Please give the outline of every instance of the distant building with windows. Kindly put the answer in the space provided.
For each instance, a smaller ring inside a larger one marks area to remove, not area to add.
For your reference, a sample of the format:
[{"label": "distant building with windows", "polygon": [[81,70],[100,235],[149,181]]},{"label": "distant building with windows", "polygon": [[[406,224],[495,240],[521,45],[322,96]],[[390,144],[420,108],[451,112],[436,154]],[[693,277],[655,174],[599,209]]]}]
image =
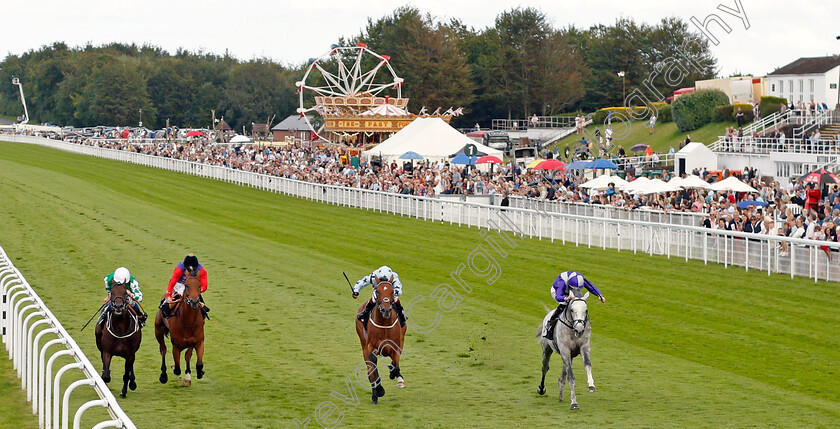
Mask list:
[{"label": "distant building with windows", "polygon": [[717,89],[725,93],[730,100],[730,103],[751,103],[756,100],[760,100],[761,97],[767,95],[765,78],[761,77],[745,76],[737,76],[715,79],[695,81],[695,86],[696,90]]},{"label": "distant building with windows", "polygon": [[800,101],[810,104],[809,102],[824,103],[832,109],[838,102],[838,86],[840,86],[840,56],[801,58],[774,71],[767,76],[768,89],[770,95],[787,99],[789,103],[796,103]]}]

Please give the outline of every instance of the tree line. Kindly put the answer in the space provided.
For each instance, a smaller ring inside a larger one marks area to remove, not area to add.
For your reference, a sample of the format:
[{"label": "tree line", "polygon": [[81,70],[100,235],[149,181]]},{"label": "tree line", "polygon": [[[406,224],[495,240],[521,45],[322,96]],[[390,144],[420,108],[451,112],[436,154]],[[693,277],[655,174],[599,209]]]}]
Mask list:
[{"label": "tree line", "polygon": [[[442,21],[413,7],[400,7],[390,14],[376,19],[370,18],[360,34],[339,38],[338,43],[343,45],[363,42],[379,54],[388,55],[397,74],[404,79],[403,97],[410,97],[410,110],[463,107],[467,115],[456,119],[452,125],[468,126],[476,122],[487,124],[494,118],[523,118],[532,114],[547,115],[581,111],[590,112],[602,107],[622,105],[622,96],[633,89],[653,86],[662,95],[714,75],[716,63],[705,38],[692,32],[680,18],[668,17],[655,24],[639,23],[625,17],[610,25],[596,25],[584,30],[574,27],[556,28],[542,11],[534,8],[516,8],[500,13],[491,27],[479,29],[467,27],[458,19]],[[141,119],[146,127],[159,128],[169,124],[185,127],[209,127],[212,109],[237,131],[275,115],[280,118],[293,114],[299,103],[294,83],[301,78],[307,64],[283,64],[263,58],[242,61],[231,56],[181,50],[172,54],[158,47],[120,44],[74,47],[59,42],[18,55],[10,54],[0,64],[0,115],[16,116],[22,113],[17,87],[8,84],[13,74],[23,82],[32,121],[78,126],[107,125],[136,125]],[[679,81],[656,72],[667,58],[685,58],[689,54],[694,64]]]}]

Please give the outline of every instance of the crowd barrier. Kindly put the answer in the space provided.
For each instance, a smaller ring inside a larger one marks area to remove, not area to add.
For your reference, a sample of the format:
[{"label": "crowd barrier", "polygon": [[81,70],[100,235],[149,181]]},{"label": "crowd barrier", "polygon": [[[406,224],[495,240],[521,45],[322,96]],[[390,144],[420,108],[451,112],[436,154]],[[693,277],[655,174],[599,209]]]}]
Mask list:
[{"label": "crowd barrier", "polygon": [[[693,259],[735,266],[772,273],[780,273],[834,281],[840,280],[840,265],[829,260],[828,255],[840,251],[839,243],[711,229],[683,224],[699,221],[693,214],[678,223],[663,223],[663,219],[654,217],[642,220],[602,216],[591,213],[582,214],[548,211],[539,208],[502,207],[474,202],[396,194],[353,188],[312,183],[228,168],[119,150],[80,145],[42,138],[16,135],[0,137],[2,139],[45,146],[72,152],[199,176],[324,203],[471,227],[511,230],[532,238],[621,251],[641,252],[670,258]],[[786,246],[789,254],[784,256],[780,251],[781,246]],[[637,216],[654,216],[641,211]]]},{"label": "crowd barrier", "polygon": [[[90,408],[101,407],[106,409],[111,418],[98,422],[93,428],[98,429],[112,427],[127,429],[136,429],[135,425],[121,408],[105,383],[81,349],[10,260],[4,249],[0,246],[0,291],[2,298],[0,305],[0,330],[3,342],[27,396],[32,405],[32,412],[38,414],[40,428],[67,429],[72,421],[73,429],[80,429],[83,414]],[[99,398],[85,402],[71,414],[70,397],[80,386],[90,386]],[[65,388],[62,395],[61,380],[68,371],[81,371],[82,377]],[[65,364],[53,372],[57,359],[67,355],[75,361]]]}]

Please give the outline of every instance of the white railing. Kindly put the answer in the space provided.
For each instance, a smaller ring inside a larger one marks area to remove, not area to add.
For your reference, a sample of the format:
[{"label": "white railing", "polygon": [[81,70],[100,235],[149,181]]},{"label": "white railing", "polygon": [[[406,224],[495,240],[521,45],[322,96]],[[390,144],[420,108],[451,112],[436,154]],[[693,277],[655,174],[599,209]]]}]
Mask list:
[{"label": "white railing", "polygon": [[[768,130],[777,129],[785,125],[802,125],[793,130],[793,140],[802,138],[806,129],[810,129],[816,126],[832,123],[833,111],[827,111],[816,114],[811,114],[806,111],[794,110],[789,110],[782,114],[778,112],[754,122],[742,128],[742,137],[738,137],[737,140],[741,140],[749,138],[756,132],[762,134]],[[737,138],[731,138],[727,139],[726,136],[719,136],[718,140],[709,145],[709,148],[714,151],[721,151],[730,152],[735,150],[731,142]]]},{"label": "white railing", "polygon": [[644,222],[670,224],[675,225],[699,226],[708,215],[703,213],[653,210],[643,209],[630,210],[595,204],[538,200],[513,196],[509,198],[511,207],[529,209],[553,213],[562,213],[588,217],[594,217],[604,219],[620,219]]},{"label": "white railing", "polygon": [[[4,249],[0,246],[0,292],[2,296],[0,324],[3,342],[23,387],[27,392],[27,400],[32,402],[32,412],[39,415],[40,428],[68,428],[71,422],[70,401],[71,394],[80,386],[91,386],[99,398],[85,402],[72,414],[73,429],[80,428],[82,415],[91,407],[105,407],[111,419],[97,423],[96,428],[111,427],[133,429],[137,427],[120,407],[110,390],[81,349],[10,260]],[[73,370],[82,372],[82,378],[66,387],[62,396],[61,381],[64,374]],[[63,356],[70,356],[76,362],[64,364],[53,373],[54,363]],[[49,348],[59,346],[58,350],[49,355]]]},{"label": "white railing", "polygon": [[821,139],[817,141],[798,139],[785,138],[784,140],[774,138],[764,137],[757,138],[751,137],[740,137],[727,142],[718,150],[735,153],[762,153],[767,154],[773,152],[804,154],[826,155],[837,156],[840,152],[840,143],[836,140]]},{"label": "white railing", "polygon": [[[703,228],[698,226],[668,224],[626,219],[602,218],[511,207],[504,208],[492,205],[388,193],[362,189],[311,183],[174,159],[158,157],[132,152],[78,145],[46,139],[24,136],[0,136],[1,139],[42,145],[68,151],[204,177],[329,204],[351,207],[438,222],[498,230],[514,231],[520,236],[597,247],[675,257],[732,265],[774,273],[781,273],[835,281],[840,280],[840,264],[830,263],[822,247],[833,253],[840,251],[840,243],[799,239]],[[787,248],[789,256],[782,256],[779,251],[781,245]]]}]

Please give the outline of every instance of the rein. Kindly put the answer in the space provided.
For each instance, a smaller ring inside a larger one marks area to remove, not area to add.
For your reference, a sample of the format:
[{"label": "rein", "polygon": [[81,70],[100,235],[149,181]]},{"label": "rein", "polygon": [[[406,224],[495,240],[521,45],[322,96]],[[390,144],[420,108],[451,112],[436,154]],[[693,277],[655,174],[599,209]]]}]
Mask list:
[{"label": "rein", "polygon": [[378,324],[374,321],[372,317],[370,319],[369,317],[369,322],[374,326],[381,329],[390,329],[396,326],[396,325],[399,321],[398,315],[395,319],[394,323],[393,323],[389,326],[383,326]]}]

